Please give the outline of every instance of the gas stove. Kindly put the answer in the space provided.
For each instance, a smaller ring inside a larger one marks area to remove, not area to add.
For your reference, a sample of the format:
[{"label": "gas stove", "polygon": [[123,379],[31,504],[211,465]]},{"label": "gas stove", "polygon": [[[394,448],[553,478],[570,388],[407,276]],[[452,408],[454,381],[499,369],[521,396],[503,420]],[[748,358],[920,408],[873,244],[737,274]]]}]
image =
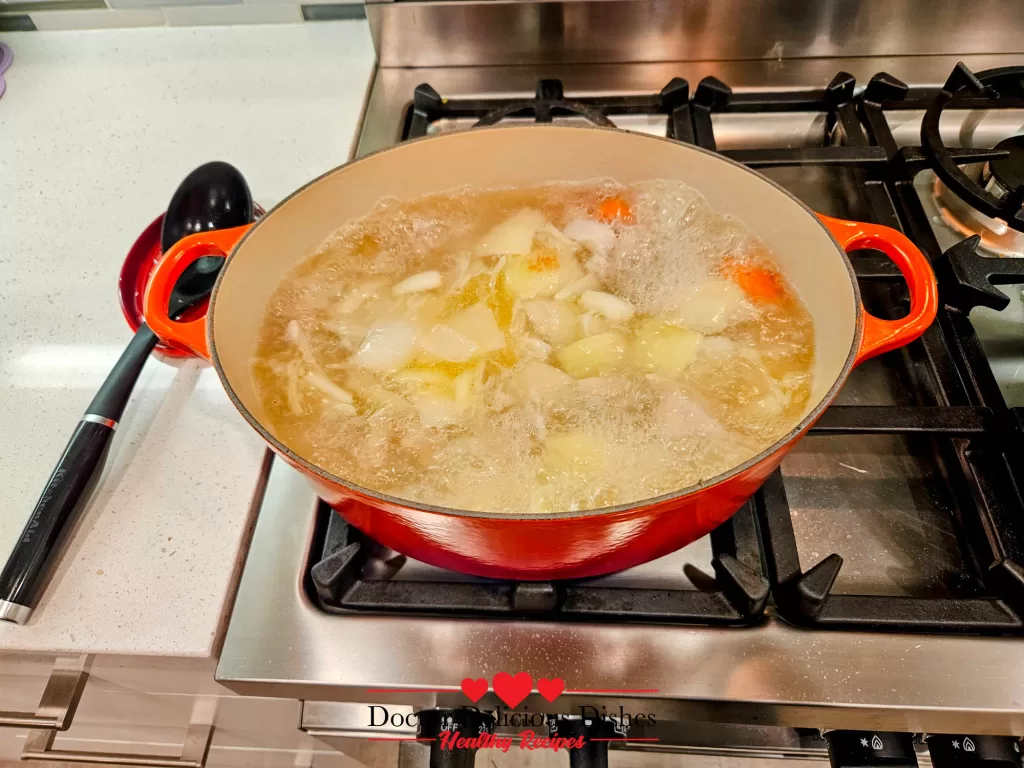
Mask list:
[{"label": "gas stove", "polygon": [[[754,167],[822,213],[901,228],[926,252],[936,269],[943,304],[938,320],[919,341],[858,367],[831,408],[745,508],[709,537],[652,563],[597,579],[567,583],[507,583],[445,571],[388,550],[344,523],[283,463],[268,459],[265,485],[255,500],[256,528],[218,668],[218,680],[239,692],[304,699],[303,727],[322,738],[368,736],[414,739],[418,728],[406,715],[422,709],[468,711],[461,681],[526,670],[534,678],[564,678],[565,692],[550,702],[535,690],[514,709],[554,718],[579,715],[581,705],[650,713],[663,725],[630,730],[631,747],[660,748],[833,758],[835,764],[911,764],[915,734],[961,734],[928,739],[935,762],[949,762],[964,735],[1024,735],[1024,468],[1021,458],[1024,354],[1024,264],[1007,211],[1016,209],[1024,118],[1023,68],[991,81],[993,67],[1024,67],[1024,55],[939,56],[626,63],[515,62],[490,49],[475,66],[465,66],[466,47],[430,48],[421,68],[412,68],[402,46],[402,3],[369,8],[381,60],[353,155],[360,156],[410,138],[508,121],[596,123],[688,141]],[[906,290],[897,270],[880,254],[867,250],[851,256],[869,310],[880,316],[898,316],[906,308]],[[1011,740],[983,742],[974,757],[1020,762]],[[427,38],[439,33],[440,18],[469,11],[447,4],[423,23]],[[371,705],[403,714],[398,725],[372,725]],[[475,707],[500,713],[497,723],[472,726],[502,730],[500,700],[488,692]],[[989,207],[980,212],[966,202],[980,194]],[[602,4],[614,18],[622,2]],[[486,14],[478,28],[499,23]]]}]

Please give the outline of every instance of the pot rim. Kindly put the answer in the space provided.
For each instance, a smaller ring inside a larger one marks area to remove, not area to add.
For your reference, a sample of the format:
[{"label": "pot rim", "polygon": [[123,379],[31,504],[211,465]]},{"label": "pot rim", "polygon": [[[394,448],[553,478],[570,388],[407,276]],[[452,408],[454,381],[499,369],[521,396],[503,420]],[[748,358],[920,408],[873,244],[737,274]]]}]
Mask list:
[{"label": "pot rim", "polygon": [[[845,250],[815,212],[794,195],[771,179],[744,165],[715,152],[669,138],[622,129],[599,126],[539,125],[499,125],[474,127],[411,139],[372,152],[329,170],[290,193],[250,227],[232,249],[218,277],[211,295],[206,330],[210,359],[231,402],[246,420],[274,450],[299,468],[329,483],[339,485],[360,496],[387,504],[420,511],[451,516],[514,521],[546,521],[616,514],[659,505],[697,493],[726,482],[770,457],[799,437],[816,421],[835,398],[854,366],[863,335],[864,313],[860,290],[852,264]],[[853,291],[856,316],[854,335],[846,361],[832,385],[814,408],[785,435],[748,460],[702,482],[654,497],[608,507],[585,510],[545,513],[521,513],[487,512],[449,508],[399,498],[357,485],[329,472],[294,452],[267,429],[240,400],[227,378],[220,362],[213,330],[217,299],[222,282],[227,278],[236,254],[258,227],[273,216],[274,212],[315,184],[354,165],[370,161],[379,154],[422,142],[441,141],[480,130],[515,131],[533,130],[548,131],[596,131],[622,133],[654,141],[667,142],[687,150],[703,153],[755,176],[792,200],[825,231],[846,267]]]}]

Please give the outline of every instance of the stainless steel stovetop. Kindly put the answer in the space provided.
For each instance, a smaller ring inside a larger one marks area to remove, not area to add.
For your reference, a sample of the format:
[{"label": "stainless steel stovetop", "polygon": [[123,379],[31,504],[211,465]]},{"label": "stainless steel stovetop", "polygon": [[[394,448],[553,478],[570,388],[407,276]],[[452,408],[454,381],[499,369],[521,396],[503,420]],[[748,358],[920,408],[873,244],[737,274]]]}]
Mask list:
[{"label": "stainless steel stovetop", "polygon": [[[568,712],[596,700],[656,714],[666,721],[697,720],[813,728],[1024,734],[1024,640],[1019,638],[800,629],[781,620],[770,606],[765,622],[746,628],[364,615],[330,615],[317,606],[303,581],[311,563],[318,500],[298,474],[277,460],[268,462],[265,487],[255,501],[258,518],[216,675],[224,685],[246,694],[294,697],[310,702],[382,703],[411,707],[464,705],[461,680],[526,669],[537,678],[563,676],[571,692],[651,689],[647,694],[566,694],[551,705],[534,693],[521,706],[535,711]],[[929,597],[954,591],[965,568],[942,478],[926,449],[898,437],[831,435],[807,437],[782,465],[800,557],[809,565],[836,550],[845,558],[834,593]],[[569,96],[655,93],[676,75],[695,83],[709,74],[741,90],[820,88],[842,69],[862,83],[884,70],[915,86],[940,85],[959,59],[976,70],[1024,63],[1023,54],[615,64],[564,64],[411,68],[382,66],[375,76],[354,154],[360,156],[400,141],[414,87],[426,81],[447,99],[533,94],[538,77],[561,79]],[[1019,289],[1012,288],[1012,306],[1001,313],[977,308],[971,315],[1009,406],[1023,405],[1024,312]],[[713,116],[718,149],[808,146],[822,131],[823,114],[762,113]],[[1024,111],[1006,110],[985,115],[953,111],[944,116],[943,135],[950,146],[987,147],[1024,130]],[[711,547],[704,539],[672,555],[604,580],[614,586],[677,584],[685,565],[710,574]],[[840,404],[901,404],[913,401],[903,382],[881,361],[864,367],[843,390]],[[813,168],[776,168],[764,172],[824,212],[858,218]],[[914,181],[943,249],[963,238],[944,226],[930,193],[935,176],[925,171]],[[890,123],[899,143],[917,144],[922,113],[908,110]],[[629,116],[614,120],[620,128],[665,134],[665,118]],[[308,728],[330,717],[346,720],[344,705],[307,704]],[[401,573],[408,579],[461,579],[412,562]],[[395,10],[388,3],[382,16],[370,15],[379,38]],[[473,121],[445,120],[430,125],[431,132],[466,127]],[[480,706],[497,704],[490,694]]]}]

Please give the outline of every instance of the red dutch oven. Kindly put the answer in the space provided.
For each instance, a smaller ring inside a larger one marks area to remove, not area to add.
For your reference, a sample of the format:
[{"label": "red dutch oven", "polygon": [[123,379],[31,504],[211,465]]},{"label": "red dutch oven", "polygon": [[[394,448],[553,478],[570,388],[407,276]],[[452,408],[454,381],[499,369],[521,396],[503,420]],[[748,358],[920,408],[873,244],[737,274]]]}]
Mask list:
[{"label": "red dutch oven", "polygon": [[[764,176],[718,155],[676,141],[611,129],[556,126],[520,126],[470,130],[407,142],[341,166],[295,192],[253,226],[189,236],[170,250],[156,267],[144,299],[146,322],[164,342],[210,360],[238,411],[282,458],[305,475],[322,497],[351,523],[388,547],[434,565],[483,576],[543,580],[588,577],[624,569],[667,554],[703,536],[728,519],[763,482],[834,398],[855,365],[914,340],[932,323],[938,307],[936,281],[925,257],[902,233],[889,228],[819,216]],[[288,271],[316,251],[325,239],[347,221],[368,214],[382,198],[407,199],[464,187],[499,188],[607,178],[627,184],[650,179],[680,180],[699,190],[715,210],[738,218],[770,247],[780,268],[798,292],[814,320],[815,348],[812,394],[802,419],[787,435],[752,459],[700,484],[627,505],[585,511],[545,514],[485,513],[435,507],[377,493],[328,472],[285,446],[263,421],[262,408],[249,372],[267,301]],[[873,317],[864,310],[847,251],[864,248],[881,250],[895,262],[907,281],[912,304],[908,316],[894,322]],[[211,253],[229,254],[204,317],[188,322],[169,321],[166,310],[172,285],[189,263]]]}]

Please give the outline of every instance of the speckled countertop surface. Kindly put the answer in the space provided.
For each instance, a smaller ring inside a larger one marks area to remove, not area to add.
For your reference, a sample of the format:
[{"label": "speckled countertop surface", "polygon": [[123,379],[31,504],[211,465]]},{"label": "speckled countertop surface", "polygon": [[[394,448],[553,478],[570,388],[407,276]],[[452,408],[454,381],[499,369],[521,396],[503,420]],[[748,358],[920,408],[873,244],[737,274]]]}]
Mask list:
[{"label": "speckled countertop surface", "polygon": [[[134,240],[166,204],[177,183],[196,165],[212,159],[227,160],[244,172],[258,201],[268,208],[298,186],[347,159],[373,64],[373,50],[364,21],[289,25],[15,33],[2,35],[16,53],[0,108],[0,430],[0,559],[5,560],[79,417],[131,335],[118,306],[116,283],[121,261]],[[250,516],[250,503],[264,455],[261,441],[231,407],[212,369],[196,360],[171,362],[154,358],[146,366],[115,439],[103,475],[71,546],[41,603],[25,627],[0,624],[0,649],[209,657],[234,586]]]}]

